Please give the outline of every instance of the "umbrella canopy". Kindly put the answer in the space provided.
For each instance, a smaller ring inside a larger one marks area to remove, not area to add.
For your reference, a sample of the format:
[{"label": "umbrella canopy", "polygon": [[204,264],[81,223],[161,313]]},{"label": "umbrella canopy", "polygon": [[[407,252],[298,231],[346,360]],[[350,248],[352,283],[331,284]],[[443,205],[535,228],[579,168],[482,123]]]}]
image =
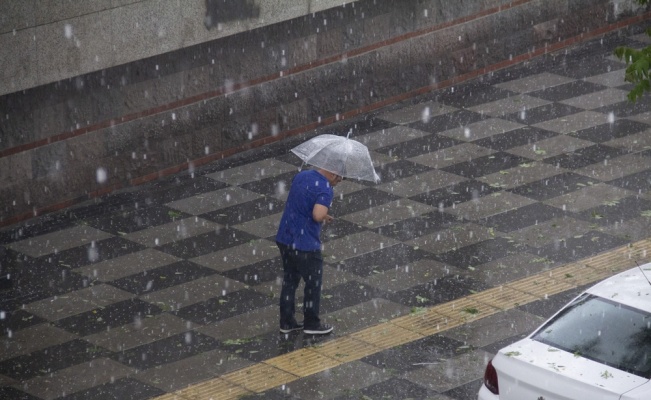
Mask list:
[{"label": "umbrella canopy", "polygon": [[378,183],[380,179],[375,170],[367,147],[358,141],[341,136],[330,134],[322,134],[311,139],[295,147],[291,151],[299,157],[305,163],[334,173],[343,177],[370,181]]}]

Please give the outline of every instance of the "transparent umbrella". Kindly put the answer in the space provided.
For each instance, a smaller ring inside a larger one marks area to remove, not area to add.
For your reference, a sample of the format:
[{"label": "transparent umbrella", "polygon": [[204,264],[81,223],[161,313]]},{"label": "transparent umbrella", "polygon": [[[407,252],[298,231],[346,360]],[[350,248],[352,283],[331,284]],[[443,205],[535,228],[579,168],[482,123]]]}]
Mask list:
[{"label": "transparent umbrella", "polygon": [[380,178],[375,171],[368,149],[364,144],[350,138],[331,134],[322,134],[311,139],[295,147],[291,151],[299,157],[305,163],[334,173],[343,177],[370,181],[378,183]]}]

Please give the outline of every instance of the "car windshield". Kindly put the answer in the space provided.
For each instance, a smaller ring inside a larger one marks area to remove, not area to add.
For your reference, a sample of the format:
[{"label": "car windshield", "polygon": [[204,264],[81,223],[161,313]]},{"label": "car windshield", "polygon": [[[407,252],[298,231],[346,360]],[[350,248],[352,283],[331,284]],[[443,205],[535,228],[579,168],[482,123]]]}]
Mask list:
[{"label": "car windshield", "polygon": [[584,294],[546,324],[531,338],[555,347],[645,378],[651,378],[651,314],[594,295]]}]

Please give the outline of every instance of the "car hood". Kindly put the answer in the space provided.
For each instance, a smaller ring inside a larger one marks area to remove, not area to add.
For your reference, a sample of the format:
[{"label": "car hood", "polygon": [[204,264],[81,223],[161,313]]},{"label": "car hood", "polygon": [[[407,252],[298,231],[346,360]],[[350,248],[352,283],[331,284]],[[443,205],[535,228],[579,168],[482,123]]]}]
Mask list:
[{"label": "car hood", "polygon": [[[497,371],[498,376],[500,400],[570,400],[579,399],[602,400],[619,400],[621,395],[649,382],[647,379],[616,369],[527,338],[499,350],[492,362]],[[644,391],[643,397],[626,397],[632,399],[648,399],[651,392],[651,387]]]}]

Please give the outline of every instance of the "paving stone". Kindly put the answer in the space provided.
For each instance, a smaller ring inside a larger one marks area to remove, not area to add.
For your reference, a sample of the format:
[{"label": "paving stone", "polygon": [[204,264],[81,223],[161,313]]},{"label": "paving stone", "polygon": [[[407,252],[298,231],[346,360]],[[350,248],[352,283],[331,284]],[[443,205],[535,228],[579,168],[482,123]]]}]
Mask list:
[{"label": "paving stone", "polygon": [[52,253],[65,250],[95,241],[110,238],[110,234],[88,226],[75,226],[61,231],[49,233],[15,242],[7,246],[7,247],[33,257],[40,257]]},{"label": "paving stone", "polygon": [[235,225],[234,228],[236,229],[256,236],[268,238],[275,238],[282,215],[282,211],[268,216],[256,219],[243,223]]},{"label": "paving stone", "polygon": [[233,228],[223,227],[217,230],[178,240],[157,247],[155,248],[161,251],[179,257],[187,257],[194,258],[215,251],[241,244],[251,240],[257,239],[257,237]]},{"label": "paving stone", "polygon": [[[460,109],[444,115],[439,116],[435,116],[426,121],[418,121],[408,125],[411,126],[409,127],[431,133],[439,133],[477,122],[486,118],[478,113],[463,109]],[[451,105],[446,101],[446,105]]]},{"label": "paving stone", "polygon": [[345,238],[333,240],[329,242],[323,253],[325,263],[337,263],[343,260],[354,257],[361,254],[391,246],[399,242],[395,240],[372,232],[361,232],[349,236]]},{"label": "paving stone", "polygon": [[453,205],[445,210],[445,212],[456,216],[459,220],[476,221],[488,218],[514,210],[520,209],[526,207],[535,203],[535,201],[519,195],[507,192],[498,192],[462,203]]},{"label": "paving stone", "polygon": [[138,231],[152,227],[173,222],[177,220],[187,218],[190,214],[181,212],[172,208],[162,205],[153,205],[149,207],[140,207],[134,210],[117,212],[112,214],[101,214],[94,218],[88,220],[89,225],[106,232],[116,235],[122,235]]},{"label": "paving stone", "polygon": [[406,243],[413,246],[435,254],[443,253],[464,247],[473,244],[494,238],[498,233],[488,228],[472,223],[465,223],[467,224],[457,225],[451,228],[417,238]]},{"label": "paving stone", "polygon": [[517,95],[508,98],[495,101],[490,103],[486,103],[476,106],[470,108],[470,110],[493,117],[502,117],[508,114],[515,113],[532,108],[541,107],[548,104],[550,102],[544,100],[526,95]]},{"label": "paving stone", "polygon": [[85,312],[64,318],[55,322],[55,326],[62,328],[70,332],[83,336],[107,330],[114,327],[118,327],[136,320],[153,316],[162,311],[156,306],[138,299],[130,299],[123,301],[114,303]]},{"label": "paving stone", "polygon": [[[457,175],[438,170],[431,170],[402,179],[398,181],[393,181],[378,185],[377,189],[403,197],[408,197],[424,193],[428,191],[445,187],[451,184],[461,182],[464,178]],[[411,161],[419,162],[412,158]]]},{"label": "paving stone", "polygon": [[10,336],[2,336],[2,341],[3,351],[0,355],[0,360],[5,360],[53,346],[78,338],[76,335],[55,327],[47,323],[43,323],[13,332]]},{"label": "paving stone", "polygon": [[505,338],[525,333],[529,333],[542,324],[546,320],[538,316],[526,313],[518,310],[512,309],[477,320],[471,322],[462,326],[451,329],[441,334],[443,336],[460,341],[465,345],[469,345],[475,348],[478,348]]},{"label": "paving stone", "polygon": [[161,365],[181,360],[200,353],[216,349],[219,343],[214,339],[208,336],[192,331],[185,332],[119,352],[110,357],[114,360],[139,370],[144,370]]},{"label": "paving stone", "polygon": [[375,152],[387,155],[391,157],[397,157],[405,159],[421,156],[428,156],[433,152],[452,147],[463,143],[463,141],[439,134],[434,133],[426,135],[413,139],[382,147],[375,149]]},{"label": "paving stone", "polygon": [[358,361],[354,361],[328,370],[300,380],[287,384],[285,388],[286,392],[301,399],[314,400],[327,396],[331,398],[335,398],[339,395],[343,395],[360,390],[371,385],[388,379],[390,375],[380,369]]},{"label": "paving stone", "polygon": [[437,334],[396,347],[382,351],[372,355],[363,358],[361,361],[394,374],[402,374],[406,372],[420,369],[424,366],[436,365],[447,359],[453,358],[459,355],[472,351],[472,348],[462,340],[439,334]]},{"label": "paving stone", "polygon": [[608,106],[625,100],[628,93],[628,91],[612,88],[607,88],[597,92],[575,97],[569,99],[561,100],[562,103],[588,110],[595,109]]},{"label": "paving stone", "polygon": [[392,223],[385,226],[379,227],[374,230],[378,234],[405,242],[435,232],[444,230],[453,226],[459,221],[458,217],[445,212],[441,208],[437,211],[435,211]]},{"label": "paving stone", "polygon": [[477,178],[478,180],[487,183],[492,186],[504,189],[510,189],[540,180],[546,178],[561,174],[564,170],[558,168],[545,163],[535,161],[520,164],[512,168]]},{"label": "paving stone", "polygon": [[554,120],[579,113],[582,109],[565,104],[554,102],[540,106],[531,108],[503,116],[502,118],[523,124],[529,125],[520,129],[534,129],[539,132],[542,137],[546,136],[548,137],[556,135],[557,133],[549,130],[545,130],[532,127],[535,125],[550,120]]},{"label": "paving stone", "polygon": [[550,157],[545,159],[544,162],[567,169],[577,169],[585,167],[589,165],[597,163],[626,154],[624,150],[603,145],[598,144],[578,149],[572,152]]},{"label": "paving stone", "polygon": [[[507,152],[529,159],[534,160],[542,161],[555,156],[562,156],[569,152],[573,152],[583,148],[592,146],[594,143],[586,140],[582,140],[568,135],[558,135],[550,138],[541,140],[533,143],[508,149]],[[551,164],[558,168],[563,166]]]},{"label": "paving stone", "polygon": [[626,190],[602,183],[589,185],[572,192],[555,197],[545,201],[544,203],[561,209],[565,211],[579,212],[610,202],[616,201],[634,194],[630,191]]},{"label": "paving stone", "polygon": [[[410,161],[429,166],[433,168],[442,168],[452,166],[456,164],[469,161],[473,159],[485,156],[489,156],[496,152],[490,148],[479,146],[473,143],[464,143],[430,153],[410,158]],[[465,180],[463,177],[449,173],[448,185],[456,183]],[[435,185],[430,188],[433,189],[447,185]],[[435,181],[436,184],[439,182]]]},{"label": "paving stone", "polygon": [[78,400],[91,398],[101,400],[106,400],[118,398],[128,398],[136,400],[147,399],[165,394],[165,392],[159,389],[141,382],[129,377],[126,377],[102,384],[88,389],[73,393],[61,398],[61,400]]},{"label": "paving stone", "polygon": [[132,293],[140,295],[150,292],[153,292],[194,280],[215,274],[217,272],[212,269],[200,266],[189,261],[183,260],[178,262],[166,265],[136,274],[124,277],[110,282],[111,285]]},{"label": "paving stone", "polygon": [[105,282],[113,281],[121,278],[140,273],[144,273],[149,270],[172,264],[180,261],[182,259],[158,250],[149,248],[143,250],[97,263],[75,269],[74,272],[80,275],[85,276],[93,280],[97,280]]},{"label": "paving stone", "polygon": [[167,313],[161,313],[150,317],[140,318],[135,316],[132,322],[115,328],[94,334],[89,335],[84,337],[85,340],[99,347],[105,348],[115,352],[127,350],[186,332],[196,327],[196,325]]},{"label": "paving stone", "polygon": [[268,297],[249,289],[236,290],[225,295],[218,295],[204,301],[183,307],[174,312],[177,316],[194,322],[198,324],[205,324],[212,323],[244,313],[257,307],[269,305],[272,300]]},{"label": "paving stone", "polygon": [[590,82],[579,80],[569,82],[530,92],[529,95],[550,101],[560,101],[588,94],[594,94],[607,88],[604,86]]},{"label": "paving stone", "polygon": [[179,240],[191,237],[195,235],[218,230],[222,226],[213,222],[194,217],[190,217],[141,231],[134,232],[124,236],[124,238],[148,247],[161,246]]},{"label": "paving stone", "polygon": [[109,285],[100,284],[72,292],[62,296],[56,296],[26,305],[25,309],[30,312],[48,320],[53,321],[64,318],[117,302],[127,300],[133,298],[133,294],[123,291]]},{"label": "paving stone", "polygon": [[570,133],[571,136],[597,143],[602,143],[621,138],[649,129],[649,125],[648,124],[626,119],[616,119],[614,121],[575,132]]},{"label": "paving stone", "polygon": [[450,137],[460,141],[473,141],[489,137],[495,135],[522,128],[524,125],[518,123],[497,118],[489,118],[467,125],[463,127],[459,127],[441,132],[441,135]]},{"label": "paving stone", "polygon": [[351,334],[369,326],[376,325],[400,316],[409,314],[410,310],[409,307],[381,298],[373,298],[371,300],[330,312],[328,309],[324,309],[325,312],[322,318],[325,322],[334,326],[336,336],[342,336]]},{"label": "paving stone", "polygon": [[539,248],[553,242],[576,236],[581,235],[593,229],[594,225],[590,222],[568,216],[563,216],[523,228],[509,233],[507,237],[527,245],[527,246]]},{"label": "paving stone", "polygon": [[421,138],[429,135],[429,133],[418,129],[414,129],[407,126],[395,126],[387,129],[383,129],[365,134],[358,137],[356,139],[365,145],[371,150],[375,152],[374,150],[397,144],[410,140]]},{"label": "paving stone", "polygon": [[594,111],[585,111],[580,113],[574,114],[569,118],[566,116],[562,116],[558,118],[537,123],[532,126],[542,129],[556,132],[562,134],[567,134],[603,124],[608,122],[608,116]]},{"label": "paving stone", "polygon": [[95,346],[83,340],[77,339],[38,350],[9,359],[0,362],[0,373],[17,380],[27,380],[37,376],[47,375],[58,370],[80,363],[89,361],[96,357],[107,357],[111,353],[105,349]]},{"label": "paving stone", "polygon": [[272,159],[267,159],[250,163],[235,168],[231,168],[210,174],[206,175],[206,177],[233,185],[239,185],[253,181],[264,179],[268,177],[274,177],[289,172],[296,172],[296,166]]},{"label": "paving stone", "polygon": [[527,93],[536,91],[543,87],[547,87],[551,88],[572,82],[575,80],[565,76],[553,74],[548,72],[544,72],[539,74],[524,77],[524,78],[510,80],[507,82],[495,84],[495,86],[511,91],[521,93]]},{"label": "paving stone", "polygon": [[37,397],[48,400],[67,396],[68,395],[87,390],[95,386],[100,385],[133,375],[134,371],[130,368],[124,365],[107,358],[98,358],[91,361],[79,364],[57,371],[50,375],[41,376],[25,381],[24,390]]},{"label": "paving stone", "polygon": [[407,199],[402,199],[380,205],[376,207],[369,209],[347,214],[343,218],[359,226],[370,228],[387,225],[403,220],[427,213],[435,210],[433,207]]},{"label": "paving stone", "polygon": [[476,377],[482,376],[487,362],[492,358],[491,354],[479,350],[468,353],[452,358],[447,359],[435,365],[429,365],[419,369],[405,373],[403,377],[413,382],[434,390],[439,393],[442,393],[470,382],[476,380]]},{"label": "paving stone", "polygon": [[[254,337],[262,333],[272,332],[277,332],[279,328],[278,305],[274,304],[263,307],[259,307],[244,313],[210,324],[197,328],[198,332],[211,336],[221,341],[225,341],[229,340],[234,341]],[[297,319],[301,320],[303,316],[297,315]]]},{"label": "paving stone", "polygon": [[152,293],[145,294],[140,298],[146,301],[157,305],[166,311],[173,310],[189,305],[204,301],[219,295],[225,295],[229,293],[243,289],[246,285],[218,274],[214,274],[207,277],[198,279]]},{"label": "paving stone", "polygon": [[247,241],[249,242],[213,252],[197,257],[190,259],[194,263],[214,269],[221,272],[227,271],[234,268],[241,267],[254,263],[261,262],[274,258],[279,255],[279,251],[275,242],[268,240],[259,239]]},{"label": "paving stone", "polygon": [[254,200],[261,196],[253,192],[236,187],[229,187],[212,192],[200,194],[196,196],[172,202],[166,204],[166,206],[192,215],[198,215],[207,213],[216,210],[232,206],[240,202]]},{"label": "paving stone", "polygon": [[581,188],[599,183],[599,181],[593,178],[589,178],[583,175],[580,175],[574,172],[562,172],[565,170],[560,170],[558,174],[523,184],[510,190],[511,192],[537,200],[542,201],[564,195],[575,191]]},{"label": "paving stone", "polygon": [[432,259],[420,259],[411,263],[404,264],[399,265],[392,269],[386,269],[385,271],[375,270],[367,277],[360,280],[364,282],[388,292],[395,292],[407,289],[428,281],[435,279],[440,279],[446,276],[459,274],[461,271],[454,267],[442,263]]},{"label": "paving stone", "polygon": [[156,387],[168,393],[184,389],[190,385],[205,381],[224,374],[249,366],[253,363],[230,353],[219,350],[210,350],[173,362],[151,368],[140,372],[134,377],[139,381],[151,386]]}]

